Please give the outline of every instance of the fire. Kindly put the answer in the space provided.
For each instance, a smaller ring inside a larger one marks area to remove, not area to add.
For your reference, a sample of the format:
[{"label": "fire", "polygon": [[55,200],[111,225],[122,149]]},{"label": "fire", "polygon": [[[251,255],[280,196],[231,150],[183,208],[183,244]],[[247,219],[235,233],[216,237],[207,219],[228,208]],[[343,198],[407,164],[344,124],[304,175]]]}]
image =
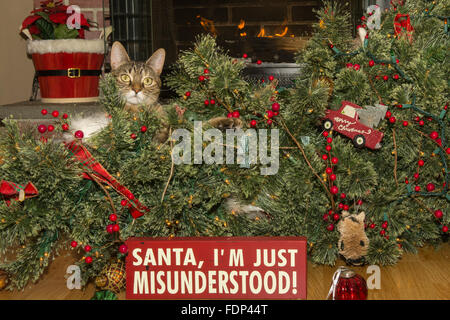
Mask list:
[{"label": "fire", "polygon": [[197,18],[200,19],[200,23],[203,28],[207,31],[213,34],[213,35],[217,35],[217,31],[214,25],[214,21],[212,20],[210,20],[200,16],[201,15],[197,15]]},{"label": "fire", "polygon": [[263,26],[261,26],[260,31],[257,36],[258,37],[265,37],[265,30]]},{"label": "fire", "polygon": [[[265,28],[262,26],[261,25],[260,30],[257,36],[258,37],[266,37],[270,38],[277,37],[284,37],[288,32],[288,28],[286,25],[284,29],[281,33],[275,33],[273,36],[271,35],[266,34]],[[293,35],[290,36],[293,37]]]},{"label": "fire", "polygon": [[241,30],[245,27],[245,20],[241,19],[239,25],[238,24],[238,29]]},{"label": "fire", "polygon": [[288,27],[286,26],[283,32],[279,34],[275,34],[275,36],[279,37],[283,37],[287,34],[288,30]]}]

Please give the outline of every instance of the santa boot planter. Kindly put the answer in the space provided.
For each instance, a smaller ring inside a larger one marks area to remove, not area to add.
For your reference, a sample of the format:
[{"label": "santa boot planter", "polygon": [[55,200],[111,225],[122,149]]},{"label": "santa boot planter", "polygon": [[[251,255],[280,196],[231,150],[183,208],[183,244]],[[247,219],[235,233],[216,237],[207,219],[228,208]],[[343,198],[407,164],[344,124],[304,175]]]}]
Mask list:
[{"label": "santa boot planter", "polygon": [[98,100],[99,92],[98,84],[104,57],[104,40],[100,39],[96,40],[74,39],[64,39],[60,40],[34,40],[28,42],[28,52],[32,57],[38,78],[41,92],[42,103],[74,103],[93,102]]}]

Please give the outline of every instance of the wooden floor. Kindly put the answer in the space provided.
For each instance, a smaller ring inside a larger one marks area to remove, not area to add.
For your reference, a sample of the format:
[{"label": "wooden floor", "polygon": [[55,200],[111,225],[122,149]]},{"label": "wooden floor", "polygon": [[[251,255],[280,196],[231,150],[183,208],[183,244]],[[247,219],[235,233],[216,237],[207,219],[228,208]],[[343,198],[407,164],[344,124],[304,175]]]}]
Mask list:
[{"label": "wooden floor", "polygon": [[[369,300],[450,300],[450,242],[442,245],[436,250],[430,247],[420,249],[418,255],[404,254],[401,260],[394,267],[381,267],[381,290],[369,290]],[[23,291],[16,291],[12,292],[6,291],[0,292],[0,300],[78,300],[91,299],[95,290],[93,283],[82,290],[69,290],[66,286],[65,273],[67,266],[73,264],[73,259],[68,255],[63,255],[53,261],[48,271],[37,284],[31,285]],[[336,267],[319,266],[308,262],[308,299],[315,300],[322,300],[326,298],[331,282],[332,277],[338,266],[345,264],[339,260]],[[352,268],[365,278],[369,276],[366,272],[367,267]],[[122,300],[126,299],[123,291],[118,297]]]}]

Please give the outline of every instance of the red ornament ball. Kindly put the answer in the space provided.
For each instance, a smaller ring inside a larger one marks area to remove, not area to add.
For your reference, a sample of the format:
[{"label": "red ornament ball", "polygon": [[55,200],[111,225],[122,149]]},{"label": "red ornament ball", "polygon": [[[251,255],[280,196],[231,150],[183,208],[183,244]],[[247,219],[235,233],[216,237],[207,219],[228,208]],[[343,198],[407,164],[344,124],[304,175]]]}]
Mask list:
[{"label": "red ornament ball", "polygon": [[419,177],[419,173],[415,173],[414,176],[415,179],[417,180]]},{"label": "red ornament ball", "polygon": [[52,116],[56,118],[57,117],[59,116],[59,112],[56,110],[52,112]]},{"label": "red ornament ball", "polygon": [[39,125],[38,127],[38,131],[42,134],[46,132],[47,130],[47,126],[43,125]]},{"label": "red ornament ball", "polygon": [[148,128],[146,126],[142,126],[140,130],[143,134],[144,133],[147,132]]},{"label": "red ornament ball", "polygon": [[386,221],[385,220],[382,224],[382,228],[385,229],[388,227],[388,222]]},{"label": "red ornament ball", "polygon": [[128,247],[124,244],[119,247],[119,252],[123,254],[127,253],[128,251]]},{"label": "red ornament ball", "polygon": [[418,164],[420,167],[424,166],[425,163],[424,160],[420,160],[419,159]]},{"label": "red ornament ball", "polygon": [[84,248],[84,249],[86,252],[90,252],[92,249],[92,247],[88,245],[87,244]]},{"label": "red ornament ball", "polygon": [[117,215],[116,214],[112,214],[109,216],[109,220],[113,222],[117,221]]},{"label": "red ornament ball", "polygon": [[430,137],[435,140],[435,138],[436,140],[439,136],[438,132],[434,131],[430,133]]},{"label": "red ornament ball", "polygon": [[127,195],[128,199],[133,200],[135,198],[133,194],[131,193],[130,193]]},{"label": "red ornament ball", "polygon": [[346,66],[348,68],[352,68],[353,66],[353,64],[351,63],[347,63]]},{"label": "red ornament ball", "polygon": [[70,245],[71,245],[71,247],[75,248],[76,246],[77,248],[78,244],[76,241],[72,241]]},{"label": "red ornament ball", "polygon": [[440,210],[436,210],[434,213],[434,214],[437,219],[441,219],[443,216],[443,212]]},{"label": "red ornament ball", "polygon": [[90,256],[89,256],[85,258],[85,262],[88,264],[91,264],[93,260],[94,259]]},{"label": "red ornament ball", "polygon": [[85,136],[84,135],[83,131],[79,130],[74,133],[76,134],[74,134],[77,139],[81,139]]},{"label": "red ornament ball", "polygon": [[332,186],[330,190],[330,191],[332,194],[336,194],[340,191],[339,190],[337,186]]},{"label": "red ornament ball", "polygon": [[349,205],[344,205],[343,209],[347,211],[349,210]]},{"label": "red ornament ball", "polygon": [[386,81],[390,78],[386,75],[384,77],[383,75],[383,80]]},{"label": "red ornament ball", "polygon": [[48,112],[46,109],[42,109],[41,112],[41,114],[45,116],[46,114],[47,116]]},{"label": "red ornament ball", "polygon": [[431,192],[435,190],[435,185],[432,183],[428,183],[430,184],[427,184],[426,188],[428,192]]},{"label": "red ornament ball", "polygon": [[280,105],[276,102],[272,104],[272,111],[276,112],[280,110]]},{"label": "red ornament ball", "polygon": [[69,128],[68,124],[64,124],[63,123],[62,128],[64,131],[68,131],[69,129]]}]

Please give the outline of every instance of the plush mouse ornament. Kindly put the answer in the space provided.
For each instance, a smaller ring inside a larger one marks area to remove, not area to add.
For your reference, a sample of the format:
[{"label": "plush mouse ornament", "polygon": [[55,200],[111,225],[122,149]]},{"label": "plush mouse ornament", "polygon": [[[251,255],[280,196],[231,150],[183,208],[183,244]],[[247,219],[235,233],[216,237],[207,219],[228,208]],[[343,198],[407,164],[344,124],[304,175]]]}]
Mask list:
[{"label": "plush mouse ornament", "polygon": [[341,219],[337,226],[340,236],[338,243],[339,254],[344,258],[347,264],[356,266],[364,264],[365,257],[369,246],[369,240],[365,232],[365,228],[364,224],[365,214],[364,212],[350,215],[348,211],[343,211]]}]

